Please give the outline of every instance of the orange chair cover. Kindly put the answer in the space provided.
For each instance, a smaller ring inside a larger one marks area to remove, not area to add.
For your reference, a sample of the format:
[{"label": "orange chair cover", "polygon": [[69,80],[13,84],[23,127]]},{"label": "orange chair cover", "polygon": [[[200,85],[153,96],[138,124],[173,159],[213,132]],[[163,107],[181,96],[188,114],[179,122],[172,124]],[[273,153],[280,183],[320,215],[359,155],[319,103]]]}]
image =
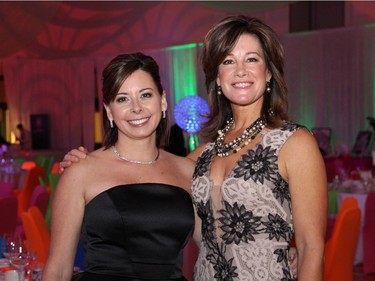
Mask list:
[{"label": "orange chair cover", "polygon": [[46,224],[43,216],[38,208],[34,206],[29,209],[28,211],[21,214],[22,222],[26,238],[30,246],[30,250],[36,253],[38,261],[45,265],[46,260],[47,260],[50,243],[50,234]]},{"label": "orange chair cover", "polygon": [[360,230],[361,218],[361,212],[358,206],[358,201],[354,198],[346,198],[340,207],[331,237],[326,243],[325,250],[325,262],[324,281],[353,281],[353,272],[352,272],[355,254]]},{"label": "orange chair cover", "polygon": [[45,173],[44,168],[39,166],[36,166],[28,170],[22,189],[17,192],[18,202],[18,214],[19,216],[24,212],[28,210],[32,194],[35,187],[39,185],[41,183],[40,182],[39,178],[43,178],[45,177]]}]

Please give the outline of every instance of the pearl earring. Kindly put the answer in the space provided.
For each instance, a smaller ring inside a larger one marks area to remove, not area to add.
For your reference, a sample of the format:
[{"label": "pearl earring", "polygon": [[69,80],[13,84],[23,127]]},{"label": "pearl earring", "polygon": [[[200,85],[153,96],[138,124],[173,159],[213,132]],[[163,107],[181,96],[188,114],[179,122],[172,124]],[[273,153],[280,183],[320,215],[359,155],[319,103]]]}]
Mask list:
[{"label": "pearl earring", "polygon": [[266,83],[266,90],[269,94],[271,91],[270,83],[268,80]]},{"label": "pearl earring", "polygon": [[218,86],[217,93],[217,95],[221,95],[222,94],[222,90],[220,86]]}]

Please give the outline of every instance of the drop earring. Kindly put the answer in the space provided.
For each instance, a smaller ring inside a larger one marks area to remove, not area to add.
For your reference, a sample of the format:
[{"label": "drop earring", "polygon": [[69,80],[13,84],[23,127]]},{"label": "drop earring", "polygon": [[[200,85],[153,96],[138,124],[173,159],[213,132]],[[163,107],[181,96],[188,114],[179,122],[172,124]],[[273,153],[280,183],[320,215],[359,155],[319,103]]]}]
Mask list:
[{"label": "drop earring", "polygon": [[109,119],[110,124],[110,128],[114,128],[113,120],[111,119]]},{"label": "drop earring", "polygon": [[222,94],[222,90],[220,86],[218,86],[217,91],[217,95],[221,95]]},{"label": "drop earring", "polygon": [[269,94],[271,91],[270,83],[268,80],[266,83],[266,90]]},{"label": "drop earring", "polygon": [[162,113],[162,118],[165,119],[166,117],[166,110],[163,110]]}]

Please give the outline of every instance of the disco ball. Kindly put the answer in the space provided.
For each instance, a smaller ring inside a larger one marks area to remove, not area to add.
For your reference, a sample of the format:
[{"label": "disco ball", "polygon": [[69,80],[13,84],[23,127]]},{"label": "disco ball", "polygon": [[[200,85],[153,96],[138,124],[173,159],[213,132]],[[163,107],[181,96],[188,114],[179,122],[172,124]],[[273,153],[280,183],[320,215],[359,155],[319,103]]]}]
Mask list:
[{"label": "disco ball", "polygon": [[200,131],[202,124],[208,120],[205,116],[207,116],[209,112],[209,107],[206,101],[202,98],[198,96],[188,96],[181,99],[175,106],[174,111],[174,115],[177,125],[188,133],[190,134],[194,134]]}]

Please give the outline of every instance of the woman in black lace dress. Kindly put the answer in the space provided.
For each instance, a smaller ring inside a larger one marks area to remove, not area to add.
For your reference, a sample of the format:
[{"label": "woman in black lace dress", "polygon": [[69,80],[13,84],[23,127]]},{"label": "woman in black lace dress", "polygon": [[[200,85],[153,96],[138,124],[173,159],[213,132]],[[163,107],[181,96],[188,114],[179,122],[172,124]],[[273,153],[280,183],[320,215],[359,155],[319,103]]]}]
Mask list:
[{"label": "woman in black lace dress", "polygon": [[315,139],[307,129],[289,121],[287,110],[287,88],[283,75],[283,48],[272,29],[259,20],[244,16],[231,16],[224,19],[208,32],[204,42],[202,59],[211,111],[207,122],[201,132],[208,142],[198,147],[189,157],[197,161],[193,177],[192,196],[201,221],[201,234],[200,251],[194,274],[195,281],[220,280],[249,280],[280,281],[295,280],[287,257],[294,233],[298,256],[298,279],[305,281],[316,281],[323,280],[324,239],[327,209],[326,177],[324,163]]}]

